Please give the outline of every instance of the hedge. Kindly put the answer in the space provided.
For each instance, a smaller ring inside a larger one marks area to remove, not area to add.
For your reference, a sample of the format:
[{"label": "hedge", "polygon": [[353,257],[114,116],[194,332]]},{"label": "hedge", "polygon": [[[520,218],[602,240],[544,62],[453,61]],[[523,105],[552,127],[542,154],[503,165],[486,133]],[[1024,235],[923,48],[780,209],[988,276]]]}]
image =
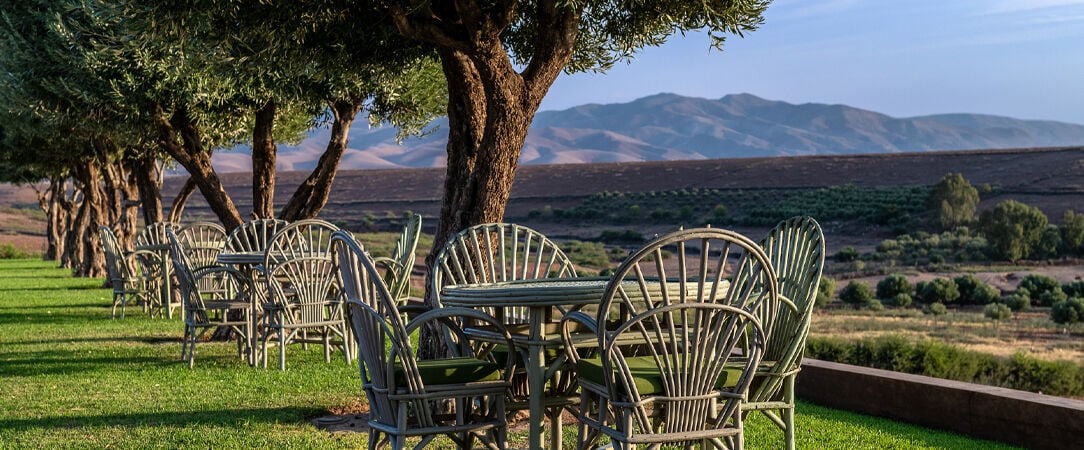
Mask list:
[{"label": "hedge", "polygon": [[1084,366],[1067,361],[1045,361],[1018,353],[1008,358],[965,350],[951,345],[929,340],[913,342],[897,334],[856,341],[810,336],[807,342],[806,356],[823,360],[959,381],[1009,388],[1059,396],[1084,396]]}]

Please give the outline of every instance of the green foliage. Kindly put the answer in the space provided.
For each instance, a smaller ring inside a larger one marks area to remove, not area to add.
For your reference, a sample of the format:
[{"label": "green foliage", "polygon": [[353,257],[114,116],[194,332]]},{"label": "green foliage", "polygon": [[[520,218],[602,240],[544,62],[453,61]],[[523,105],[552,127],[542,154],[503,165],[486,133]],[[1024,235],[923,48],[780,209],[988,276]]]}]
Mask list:
[{"label": "green foliage", "polygon": [[607,243],[625,243],[640,244],[644,242],[644,238],[641,232],[629,229],[621,231],[611,230],[603,230],[598,238],[599,241]]},{"label": "green foliage", "polygon": [[[908,304],[910,301],[910,294],[914,292],[914,287],[908,280],[906,276],[898,274],[893,274],[881,280],[876,287],[876,297],[882,300],[891,300],[901,294],[907,295]],[[905,305],[895,305],[898,306],[907,306]]]},{"label": "green foliage", "polygon": [[1031,305],[1031,299],[1027,294],[1014,293],[1007,296],[1004,300],[1004,302],[1012,311],[1017,312],[1029,309]]},{"label": "green foliage", "polygon": [[938,316],[947,314],[948,310],[944,303],[936,302],[925,305],[922,310],[924,314]]},{"label": "green foliage", "polygon": [[1066,300],[1068,297],[1059,287],[1055,289],[1050,291],[1044,292],[1039,296],[1038,303],[1041,306],[1051,306],[1058,302]]},{"label": "green foliage", "polygon": [[875,298],[869,301],[867,305],[870,310],[877,312],[882,311],[886,308],[881,301]]},{"label": "green foliage", "polygon": [[956,284],[952,279],[944,278],[936,278],[928,282],[921,282],[916,285],[916,295],[919,301],[929,304],[939,303],[942,304],[955,302],[960,296],[960,292]]},{"label": "green foliage", "polygon": [[1043,294],[1060,289],[1060,283],[1054,278],[1049,276],[1038,274],[1028,274],[1022,279],[1017,288],[1017,293],[1022,291],[1028,295],[1031,300],[1038,301]]},{"label": "green foliage", "polygon": [[927,203],[928,209],[934,213],[940,226],[944,229],[951,229],[966,224],[972,220],[979,202],[979,192],[959,173],[951,173],[945,175],[931,190]]},{"label": "green foliage", "polygon": [[1084,297],[1084,280],[1077,280],[1062,284],[1061,288],[1063,292],[1065,292],[1067,296],[1072,297]]},{"label": "green foliage", "polygon": [[1084,299],[1080,298],[1074,298],[1058,301],[1052,305],[1050,315],[1051,319],[1056,323],[1061,324],[1071,324],[1079,322],[1084,322]]},{"label": "green foliage", "polygon": [[1084,396],[1084,366],[1070,362],[1048,362],[1019,354],[1006,358],[961,349],[957,347],[931,340],[912,342],[901,336],[891,335],[855,342],[812,336],[807,341],[806,356],[817,359],[967,382],[984,384],[1060,396]]},{"label": "green foliage", "polygon": [[892,297],[887,300],[890,305],[901,308],[907,307],[911,305],[913,300],[910,294],[901,292]]},{"label": "green foliage", "polygon": [[20,259],[27,258],[29,255],[25,252],[11,244],[0,244],[0,259]]},{"label": "green foliage", "polygon": [[825,307],[832,301],[836,286],[836,280],[827,276],[822,276],[819,283],[815,303],[816,307]]},{"label": "green foliage", "polygon": [[560,243],[560,247],[575,265],[599,269],[607,267],[611,262],[606,249],[602,243],[598,242],[586,242],[575,240]]},{"label": "green foliage", "polygon": [[922,232],[901,235],[896,238],[882,241],[877,247],[872,259],[880,261],[896,261],[901,264],[910,265],[922,264],[937,261],[943,262],[950,261],[962,262],[967,261],[985,261],[988,245],[986,239],[976,235],[967,227],[961,226],[952,231],[943,232],[939,234],[930,234]]},{"label": "green foliage", "polygon": [[989,242],[995,257],[1013,261],[1027,258],[1038,251],[1043,235],[1047,228],[1048,218],[1037,208],[1012,200],[1007,200],[998,204],[993,210],[982,212],[979,223],[979,228]]},{"label": "green foliage", "polygon": [[1063,214],[1061,229],[1060,227],[1062,249],[1063,253],[1074,256],[1079,256],[1084,255],[1084,214],[1076,214],[1073,210],[1068,210]]},{"label": "green foliage", "polygon": [[960,293],[959,302],[963,304],[988,304],[993,303],[1000,299],[1001,294],[998,289],[983,282],[972,274],[966,274],[957,277],[953,280],[956,284]]},{"label": "green foliage", "polygon": [[849,262],[856,261],[859,257],[859,253],[854,247],[848,246],[839,250],[834,256],[835,260],[838,262]]},{"label": "green foliage", "polygon": [[1004,304],[998,303],[990,303],[985,306],[983,316],[994,321],[1002,321],[1010,318],[1012,314],[1012,311],[1010,307]]},{"label": "green foliage", "polygon": [[839,298],[845,303],[855,306],[856,308],[868,305],[873,298],[873,293],[867,284],[859,282],[852,281],[840,291]]}]

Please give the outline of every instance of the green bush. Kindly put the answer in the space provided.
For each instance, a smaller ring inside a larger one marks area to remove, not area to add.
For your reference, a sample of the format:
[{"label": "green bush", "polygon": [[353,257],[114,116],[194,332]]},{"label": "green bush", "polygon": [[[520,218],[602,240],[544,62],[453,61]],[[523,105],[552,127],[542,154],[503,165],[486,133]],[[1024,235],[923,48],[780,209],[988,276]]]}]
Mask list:
[{"label": "green bush", "polygon": [[839,298],[845,303],[855,306],[856,308],[868,305],[873,298],[873,293],[867,284],[859,282],[852,281],[840,291]]},{"label": "green bush", "polygon": [[818,307],[826,307],[832,300],[836,285],[836,281],[832,278],[826,276],[822,276],[818,285],[817,294],[815,304]]},{"label": "green bush", "polygon": [[898,293],[897,295],[889,299],[888,300],[890,305],[901,308],[907,307],[912,304],[912,296],[906,293]]},{"label": "green bush", "polygon": [[883,300],[888,300],[893,298],[900,294],[905,294],[909,296],[914,290],[913,286],[904,275],[894,274],[886,277],[879,282],[876,287],[876,298]]},{"label": "green bush", "polygon": [[1056,279],[1049,276],[1038,274],[1029,274],[1024,277],[1018,285],[1017,289],[1025,289],[1032,300],[1035,301],[1039,300],[1042,294],[1060,288],[1060,285]]},{"label": "green bush", "polygon": [[997,288],[983,282],[971,274],[966,274],[953,279],[957,286],[960,294],[959,302],[963,304],[974,304],[978,305],[994,303],[1000,299],[1001,293]]},{"label": "green bush", "polygon": [[1062,284],[1061,288],[1064,293],[1069,297],[1084,297],[1084,281],[1080,280],[1074,281]]},{"label": "green bush", "polygon": [[1029,296],[1025,294],[1013,293],[1004,299],[1004,302],[1011,310],[1016,312],[1029,309],[1031,304],[1031,300]]},{"label": "green bush", "polygon": [[1010,318],[1012,314],[1010,307],[1004,304],[996,303],[990,303],[985,306],[984,311],[984,317],[996,321],[1004,320]]},{"label": "green bush", "polygon": [[1079,322],[1084,322],[1084,299],[1078,298],[1073,298],[1057,302],[1053,304],[1050,314],[1051,318],[1055,323],[1062,324],[1071,324]]},{"label": "green bush", "polygon": [[1053,306],[1055,303],[1066,300],[1068,297],[1059,287],[1053,290],[1042,293],[1039,297],[1039,306]]},{"label": "green bush", "polygon": [[2,244],[0,247],[0,259],[24,259],[29,257],[29,255],[11,244]]},{"label": "green bush", "polygon": [[1004,387],[1061,396],[1084,396],[1084,366],[1067,361],[1049,362],[1018,354],[1008,358],[964,350],[957,347],[931,340],[925,340],[913,343],[897,334],[852,342],[839,339],[810,336],[807,342],[806,356],[823,360],[929,376],[939,378]]},{"label": "green bush", "polygon": [[924,303],[950,303],[955,301],[960,297],[960,293],[956,284],[952,279],[944,278],[937,278],[927,282],[920,282],[916,287],[916,295],[919,300]]},{"label": "green bush", "polygon": [[938,316],[947,314],[948,311],[946,306],[942,303],[937,302],[935,303],[931,303],[923,307],[923,313]]},{"label": "green bush", "polygon": [[603,268],[610,264],[610,260],[603,244],[598,242],[586,242],[575,240],[560,243],[560,247],[575,265],[596,268]]},{"label": "green bush", "polygon": [[859,258],[859,254],[855,248],[849,246],[845,247],[837,252],[834,257],[837,262],[851,262],[856,260]]},{"label": "green bush", "polygon": [[867,305],[868,308],[873,311],[882,311],[886,308],[881,301],[875,298],[869,301]]},{"label": "green bush", "polygon": [[1047,228],[1048,220],[1044,213],[1039,209],[1014,200],[1007,200],[1000,203],[992,210],[983,212],[980,217],[980,228],[990,244],[995,256],[1006,260],[1013,261],[1030,257],[1039,247]]}]

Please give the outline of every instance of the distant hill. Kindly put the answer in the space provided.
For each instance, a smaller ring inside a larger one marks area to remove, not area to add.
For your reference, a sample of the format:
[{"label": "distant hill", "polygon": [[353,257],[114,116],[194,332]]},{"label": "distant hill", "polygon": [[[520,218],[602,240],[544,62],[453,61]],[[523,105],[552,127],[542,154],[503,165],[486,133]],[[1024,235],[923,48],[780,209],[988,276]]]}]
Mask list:
[{"label": "distant hill", "polygon": [[[763,99],[750,94],[729,95],[716,100],[659,94],[620,104],[588,104],[560,111],[546,111],[537,113],[522,154],[521,164],[556,164],[680,160],[798,155],[821,155],[1068,146],[1084,145],[1084,125],[973,114],[948,114],[901,118],[843,105],[808,103],[799,105]],[[350,131],[350,144],[342,164],[343,169],[435,167],[444,165],[447,133],[446,118],[433,121],[434,132],[424,137],[407,139],[402,145],[395,143],[395,130],[388,127],[370,128],[362,117]],[[279,162],[281,170],[311,170],[327,142],[328,130],[320,128],[298,146],[280,146]],[[215,155],[216,167],[223,171],[251,171],[246,150],[239,149]]]}]

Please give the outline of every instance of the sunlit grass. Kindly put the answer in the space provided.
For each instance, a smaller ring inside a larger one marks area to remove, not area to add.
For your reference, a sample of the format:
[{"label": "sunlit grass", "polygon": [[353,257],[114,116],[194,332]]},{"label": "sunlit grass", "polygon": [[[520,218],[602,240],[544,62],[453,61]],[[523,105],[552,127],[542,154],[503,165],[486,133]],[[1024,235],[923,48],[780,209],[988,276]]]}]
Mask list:
[{"label": "sunlit grass", "polygon": [[[52,268],[52,264],[29,260],[8,260],[0,262],[0,448],[365,448],[367,437],[364,433],[328,433],[311,424],[313,418],[356,409],[364,400],[356,367],[337,359],[325,364],[318,346],[303,351],[298,345],[288,348],[287,371],[254,369],[237,358],[232,342],[211,342],[198,344],[195,369],[190,369],[179,360],[182,325],[178,320],[150,319],[133,307],[125,320],[109,320],[110,290],[102,289],[102,280],[71,278],[66,270]],[[889,448],[912,449],[941,448],[1006,448],[999,445],[917,427],[801,403],[799,410],[798,448]],[[749,448],[782,448],[782,433],[761,416],[753,415],[748,422],[747,441]],[[575,444],[575,426],[565,429],[566,449]],[[514,433],[510,440],[515,447],[525,446],[526,433]],[[432,448],[450,448],[446,441]]]}]

